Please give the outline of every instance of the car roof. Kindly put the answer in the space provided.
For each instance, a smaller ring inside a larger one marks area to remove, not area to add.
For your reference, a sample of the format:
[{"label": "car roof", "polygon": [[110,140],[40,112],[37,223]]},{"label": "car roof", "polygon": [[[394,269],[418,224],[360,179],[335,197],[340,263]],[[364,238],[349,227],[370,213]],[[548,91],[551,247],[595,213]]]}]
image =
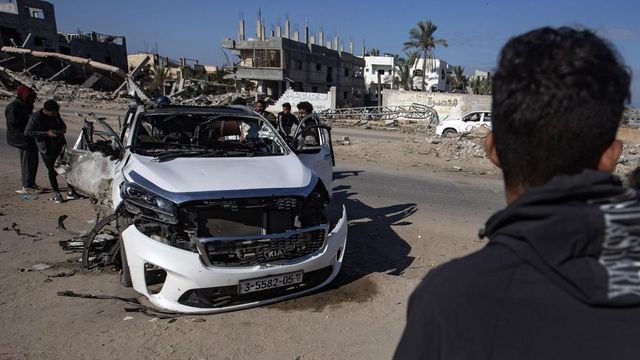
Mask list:
[{"label": "car roof", "polygon": [[146,108],[144,112],[147,114],[177,114],[184,113],[195,114],[199,113],[204,114],[237,115],[257,115],[248,108],[243,106],[191,106],[171,105],[167,106],[154,108]]}]

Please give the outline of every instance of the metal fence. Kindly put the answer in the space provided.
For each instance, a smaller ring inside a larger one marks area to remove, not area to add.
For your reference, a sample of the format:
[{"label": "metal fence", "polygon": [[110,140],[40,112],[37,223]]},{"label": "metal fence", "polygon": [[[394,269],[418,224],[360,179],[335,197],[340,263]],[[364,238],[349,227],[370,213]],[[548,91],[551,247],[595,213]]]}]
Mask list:
[{"label": "metal fence", "polygon": [[437,112],[434,108],[420,104],[414,103],[409,106],[384,106],[366,107],[342,108],[325,110],[319,113],[321,117],[327,120],[335,120],[339,119],[367,121],[371,120],[375,121],[394,120],[401,118],[419,120],[426,120],[428,125],[437,125],[439,120]]}]

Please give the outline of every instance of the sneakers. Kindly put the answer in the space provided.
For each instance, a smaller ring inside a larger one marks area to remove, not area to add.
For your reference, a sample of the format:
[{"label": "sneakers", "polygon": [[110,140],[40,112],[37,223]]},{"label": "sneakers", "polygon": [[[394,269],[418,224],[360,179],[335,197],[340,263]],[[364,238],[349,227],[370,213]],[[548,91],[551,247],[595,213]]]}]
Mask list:
[{"label": "sneakers", "polygon": [[61,195],[60,193],[55,193],[51,200],[58,204],[59,204],[65,201],[64,200]]},{"label": "sneakers", "polygon": [[67,193],[67,200],[72,200],[80,198],[80,195],[74,190],[69,190]]},{"label": "sneakers", "polygon": [[16,193],[23,194],[27,194],[32,195],[41,193],[41,190],[35,187],[24,187],[20,190],[16,190]]}]

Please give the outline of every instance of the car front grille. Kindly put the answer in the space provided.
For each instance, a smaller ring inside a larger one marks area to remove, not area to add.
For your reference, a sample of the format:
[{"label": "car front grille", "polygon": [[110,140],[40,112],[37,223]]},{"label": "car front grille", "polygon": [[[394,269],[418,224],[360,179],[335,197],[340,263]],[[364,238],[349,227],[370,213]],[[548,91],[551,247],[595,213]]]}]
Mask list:
[{"label": "car front grille", "polygon": [[310,255],[320,250],[324,244],[326,230],[324,226],[305,232],[297,232],[288,236],[285,234],[258,239],[210,239],[203,243],[210,265],[215,266],[250,266],[278,261],[297,259],[303,257]]}]

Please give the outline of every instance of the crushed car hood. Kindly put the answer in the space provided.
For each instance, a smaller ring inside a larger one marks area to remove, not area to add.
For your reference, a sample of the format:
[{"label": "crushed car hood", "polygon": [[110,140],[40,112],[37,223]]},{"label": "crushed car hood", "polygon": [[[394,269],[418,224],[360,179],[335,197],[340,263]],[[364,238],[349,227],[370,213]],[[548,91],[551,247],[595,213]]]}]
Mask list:
[{"label": "crushed car hood", "polygon": [[177,158],[164,162],[155,161],[150,157],[133,154],[123,171],[127,179],[145,187],[150,190],[177,203],[196,200],[227,198],[274,196],[305,196],[312,191],[318,178],[293,155],[238,158],[239,157],[215,158]]}]

